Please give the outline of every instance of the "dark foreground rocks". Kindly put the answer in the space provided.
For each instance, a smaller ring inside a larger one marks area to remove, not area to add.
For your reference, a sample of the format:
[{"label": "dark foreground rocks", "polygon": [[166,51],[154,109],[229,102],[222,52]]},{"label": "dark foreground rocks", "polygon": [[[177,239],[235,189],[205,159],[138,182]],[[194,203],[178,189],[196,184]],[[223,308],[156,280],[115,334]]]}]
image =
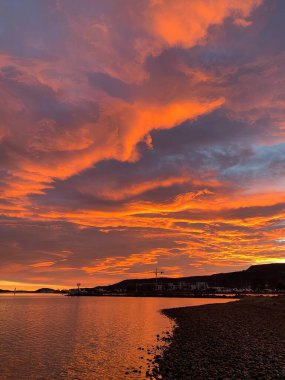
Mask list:
[{"label": "dark foreground rocks", "polygon": [[175,320],[178,326],[175,328],[173,338],[169,346],[165,351],[162,358],[158,358],[157,363],[159,370],[155,377],[170,380],[243,379],[285,379],[285,297],[260,297],[250,298],[235,302],[165,310],[164,313]]}]

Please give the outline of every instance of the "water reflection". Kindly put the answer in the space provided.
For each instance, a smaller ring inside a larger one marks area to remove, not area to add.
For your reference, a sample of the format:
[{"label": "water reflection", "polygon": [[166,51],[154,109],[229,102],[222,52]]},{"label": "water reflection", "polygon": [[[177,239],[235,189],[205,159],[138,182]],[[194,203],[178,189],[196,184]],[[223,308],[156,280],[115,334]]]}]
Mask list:
[{"label": "water reflection", "polygon": [[[171,324],[168,318],[159,313],[160,309],[164,308],[226,302],[222,299],[191,299],[157,298],[75,297],[65,297],[61,295],[16,295],[4,296],[0,295],[0,378],[4,380],[47,379],[76,379],[81,380],[97,379],[129,379],[130,375],[125,376],[126,368],[130,366],[138,367],[143,365],[141,378],[145,377],[146,361],[139,358],[143,353],[137,350],[141,346],[147,347],[155,343],[156,334],[169,329]],[[138,375],[134,373],[134,378],[139,379]]]}]

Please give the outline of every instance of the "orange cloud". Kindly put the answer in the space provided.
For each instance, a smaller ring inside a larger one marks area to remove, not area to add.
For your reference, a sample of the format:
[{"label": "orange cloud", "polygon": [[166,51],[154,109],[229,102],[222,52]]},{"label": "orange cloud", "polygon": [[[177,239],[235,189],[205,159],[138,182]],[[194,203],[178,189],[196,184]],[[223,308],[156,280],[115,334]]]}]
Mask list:
[{"label": "orange cloud", "polygon": [[137,103],[130,105],[120,102],[111,104],[109,109],[102,113],[98,121],[93,124],[87,124],[72,132],[61,132],[59,126],[55,126],[54,122],[50,120],[43,120],[38,124],[42,127],[34,129],[35,133],[27,147],[31,152],[35,152],[39,159],[35,160],[27,158],[21,159],[16,170],[5,180],[6,186],[2,194],[6,197],[20,197],[29,194],[39,194],[52,186],[53,178],[64,179],[76,174],[102,160],[109,159],[115,159],[123,161],[133,161],[138,159],[136,145],[141,141],[154,129],[169,129],[188,119],[192,119],[209,112],[222,105],[223,98],[203,103],[193,101],[154,105],[143,103]]},{"label": "orange cloud", "polygon": [[36,268],[41,267],[49,267],[55,264],[55,262],[51,261],[47,261],[45,262],[41,262],[29,265]]},{"label": "orange cloud", "polygon": [[248,26],[245,19],[248,17],[253,9],[261,4],[262,0],[248,0],[244,1],[234,0],[230,1],[222,0],[203,0],[198,2],[169,0],[163,1],[152,1],[152,28],[154,35],[160,38],[169,46],[181,46],[185,48],[189,48],[201,42],[207,36],[208,28],[213,25],[221,24],[227,17],[231,17],[238,22],[240,26]]},{"label": "orange cloud", "polygon": [[[127,257],[118,257],[114,258],[109,257],[105,259],[101,260],[96,260],[93,262],[93,266],[81,268],[88,274],[93,274],[98,272],[102,272],[112,274],[123,274],[127,275],[130,269],[132,273],[129,275],[133,275],[133,269],[136,265],[141,264],[145,266],[149,265],[152,266],[157,263],[157,257],[162,253],[166,252],[163,250],[156,250],[149,252],[145,252],[141,254],[132,254]],[[149,272],[142,274],[143,277],[149,277]]]}]

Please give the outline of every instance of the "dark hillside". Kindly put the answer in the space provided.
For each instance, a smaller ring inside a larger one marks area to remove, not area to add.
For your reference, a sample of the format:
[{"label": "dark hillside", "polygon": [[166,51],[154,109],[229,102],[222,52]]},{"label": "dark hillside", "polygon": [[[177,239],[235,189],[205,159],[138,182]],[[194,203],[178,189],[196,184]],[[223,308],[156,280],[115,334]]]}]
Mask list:
[{"label": "dark hillside", "polygon": [[[250,286],[254,289],[263,288],[269,288],[271,287],[281,289],[285,288],[285,264],[274,263],[274,264],[255,265],[250,267],[246,270],[227,273],[223,273],[201,276],[195,276],[175,278],[171,278],[163,277],[158,279],[160,284],[172,282],[173,284],[180,282],[190,283],[203,282],[207,282],[209,287],[218,287],[241,288]],[[106,287],[104,288],[110,290],[121,289],[133,290],[137,284],[153,284],[157,280],[154,278],[150,278],[148,279],[135,279],[125,280],[115,284]]]}]

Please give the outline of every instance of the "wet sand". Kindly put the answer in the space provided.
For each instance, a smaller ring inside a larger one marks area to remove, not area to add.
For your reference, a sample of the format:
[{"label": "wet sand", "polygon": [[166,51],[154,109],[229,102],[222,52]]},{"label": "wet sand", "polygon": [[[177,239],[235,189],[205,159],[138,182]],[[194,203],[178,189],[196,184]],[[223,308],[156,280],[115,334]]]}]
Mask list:
[{"label": "wet sand", "polygon": [[217,304],[183,308],[169,309],[163,311],[167,316],[174,319],[177,325],[174,331],[170,344],[163,354],[162,358],[157,357],[154,369],[153,378],[184,380],[229,379],[285,379],[285,296],[282,297],[249,297],[239,301],[222,304]]}]

